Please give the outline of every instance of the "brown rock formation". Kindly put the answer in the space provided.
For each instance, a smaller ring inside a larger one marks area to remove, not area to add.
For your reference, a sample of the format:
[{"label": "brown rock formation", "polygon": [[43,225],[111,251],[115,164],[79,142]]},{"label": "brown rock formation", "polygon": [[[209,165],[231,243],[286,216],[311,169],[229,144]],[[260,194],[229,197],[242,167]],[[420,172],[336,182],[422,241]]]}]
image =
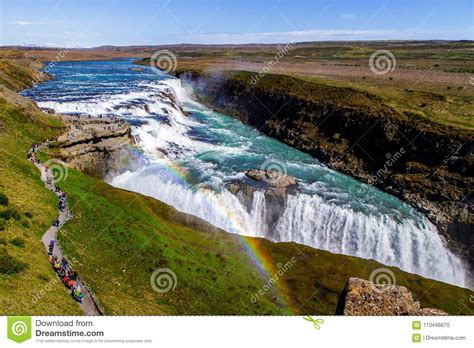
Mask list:
[{"label": "brown rock formation", "polygon": [[267,184],[272,187],[282,188],[286,188],[291,185],[296,185],[297,183],[296,179],[293,177],[275,170],[268,170],[252,169],[247,171],[246,171],[245,175],[250,178],[259,181],[263,182]]},{"label": "brown rock formation", "polygon": [[358,278],[349,278],[344,289],[340,295],[336,313],[338,315],[362,316],[401,315],[448,315],[447,313],[438,309],[430,308],[421,308],[420,303],[414,300],[411,292],[406,288],[402,286],[392,285],[383,285],[375,284],[369,281]]},{"label": "brown rock formation", "polygon": [[68,127],[68,131],[64,133],[58,138],[60,158],[69,166],[96,177],[103,178],[110,171],[125,166],[128,160],[126,150],[126,146],[132,144],[132,140],[129,125],[118,119],[108,117],[100,118],[85,116],[60,116]]}]

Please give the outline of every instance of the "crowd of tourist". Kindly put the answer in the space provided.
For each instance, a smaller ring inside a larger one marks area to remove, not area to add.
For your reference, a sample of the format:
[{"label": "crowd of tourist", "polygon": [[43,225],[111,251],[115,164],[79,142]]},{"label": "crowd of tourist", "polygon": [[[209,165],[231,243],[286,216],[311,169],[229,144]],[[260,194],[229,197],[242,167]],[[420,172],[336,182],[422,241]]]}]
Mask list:
[{"label": "crowd of tourist", "polygon": [[[78,274],[74,271],[65,257],[61,257],[61,261],[59,258],[54,252],[55,242],[53,238],[48,245],[48,253],[50,258],[50,262],[52,267],[62,282],[71,292],[71,296],[80,303],[84,301],[85,296],[78,281]],[[67,195],[55,185],[53,179],[53,173],[50,173],[51,169],[46,165],[42,165],[35,155],[40,145],[34,144],[28,153],[28,159],[34,164],[40,168],[42,167],[46,174],[46,183],[50,188],[58,197],[58,210],[62,213],[67,211]],[[60,228],[60,221],[57,217],[52,224],[55,228]]]}]

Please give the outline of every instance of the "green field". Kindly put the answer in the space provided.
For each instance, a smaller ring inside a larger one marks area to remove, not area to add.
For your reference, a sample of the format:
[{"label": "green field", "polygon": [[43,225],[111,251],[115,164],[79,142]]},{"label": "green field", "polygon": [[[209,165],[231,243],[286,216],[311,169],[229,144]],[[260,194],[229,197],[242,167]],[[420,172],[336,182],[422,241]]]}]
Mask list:
[{"label": "green field", "polygon": [[[25,158],[31,145],[57,135],[61,128],[60,122],[39,112],[26,111],[20,107],[9,105],[4,98],[0,98],[0,182],[0,192],[8,198],[8,205],[0,205],[0,311],[2,315],[13,314],[58,315],[81,314],[80,308],[74,303],[51,269],[48,258],[41,240],[42,235],[57,216],[57,197],[45,188],[39,177],[38,170]],[[35,300],[35,296],[40,296],[39,300]]]}]

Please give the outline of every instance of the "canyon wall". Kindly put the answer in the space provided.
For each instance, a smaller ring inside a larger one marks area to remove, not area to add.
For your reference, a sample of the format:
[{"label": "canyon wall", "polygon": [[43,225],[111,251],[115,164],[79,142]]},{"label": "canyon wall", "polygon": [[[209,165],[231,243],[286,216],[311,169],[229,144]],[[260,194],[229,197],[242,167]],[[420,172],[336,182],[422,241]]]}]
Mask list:
[{"label": "canyon wall", "polygon": [[426,214],[447,238],[453,248],[457,248],[459,253],[474,257],[473,209],[472,189],[474,166],[474,145],[469,134],[432,122],[413,113],[399,111],[390,106],[388,102],[378,96],[351,88],[338,87],[282,75],[265,75],[256,79],[253,73],[241,71],[205,72],[194,70],[178,70],[175,74],[186,85],[190,85],[199,100],[215,110],[230,115],[291,146],[314,156],[330,167],[395,195]]}]

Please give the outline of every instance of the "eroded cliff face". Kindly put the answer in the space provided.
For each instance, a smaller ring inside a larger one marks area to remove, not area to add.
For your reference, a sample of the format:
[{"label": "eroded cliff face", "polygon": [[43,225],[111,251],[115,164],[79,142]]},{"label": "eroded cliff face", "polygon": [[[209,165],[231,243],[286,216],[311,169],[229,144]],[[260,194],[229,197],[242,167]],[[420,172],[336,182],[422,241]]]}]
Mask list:
[{"label": "eroded cliff face", "polygon": [[279,75],[265,75],[256,82],[252,78],[253,74],[246,72],[226,72],[206,73],[195,71],[179,71],[175,74],[186,84],[191,84],[199,100],[218,111],[231,115],[269,135],[295,148],[313,155],[328,166],[397,196],[426,214],[439,228],[455,248],[474,257],[474,234],[472,228],[474,222],[472,193],[474,165],[474,145],[469,135],[458,133],[452,129],[432,123],[414,114],[398,112],[377,96],[349,88],[336,87]]},{"label": "eroded cliff face", "polygon": [[90,175],[100,178],[104,178],[109,172],[119,170],[125,167],[131,159],[130,155],[127,151],[127,147],[133,143],[131,135],[130,126],[126,123],[120,120],[106,117],[102,118],[90,117],[86,115],[84,116],[65,116],[61,117],[67,127],[67,131],[58,137],[57,144],[59,151],[59,157],[69,166]]}]

